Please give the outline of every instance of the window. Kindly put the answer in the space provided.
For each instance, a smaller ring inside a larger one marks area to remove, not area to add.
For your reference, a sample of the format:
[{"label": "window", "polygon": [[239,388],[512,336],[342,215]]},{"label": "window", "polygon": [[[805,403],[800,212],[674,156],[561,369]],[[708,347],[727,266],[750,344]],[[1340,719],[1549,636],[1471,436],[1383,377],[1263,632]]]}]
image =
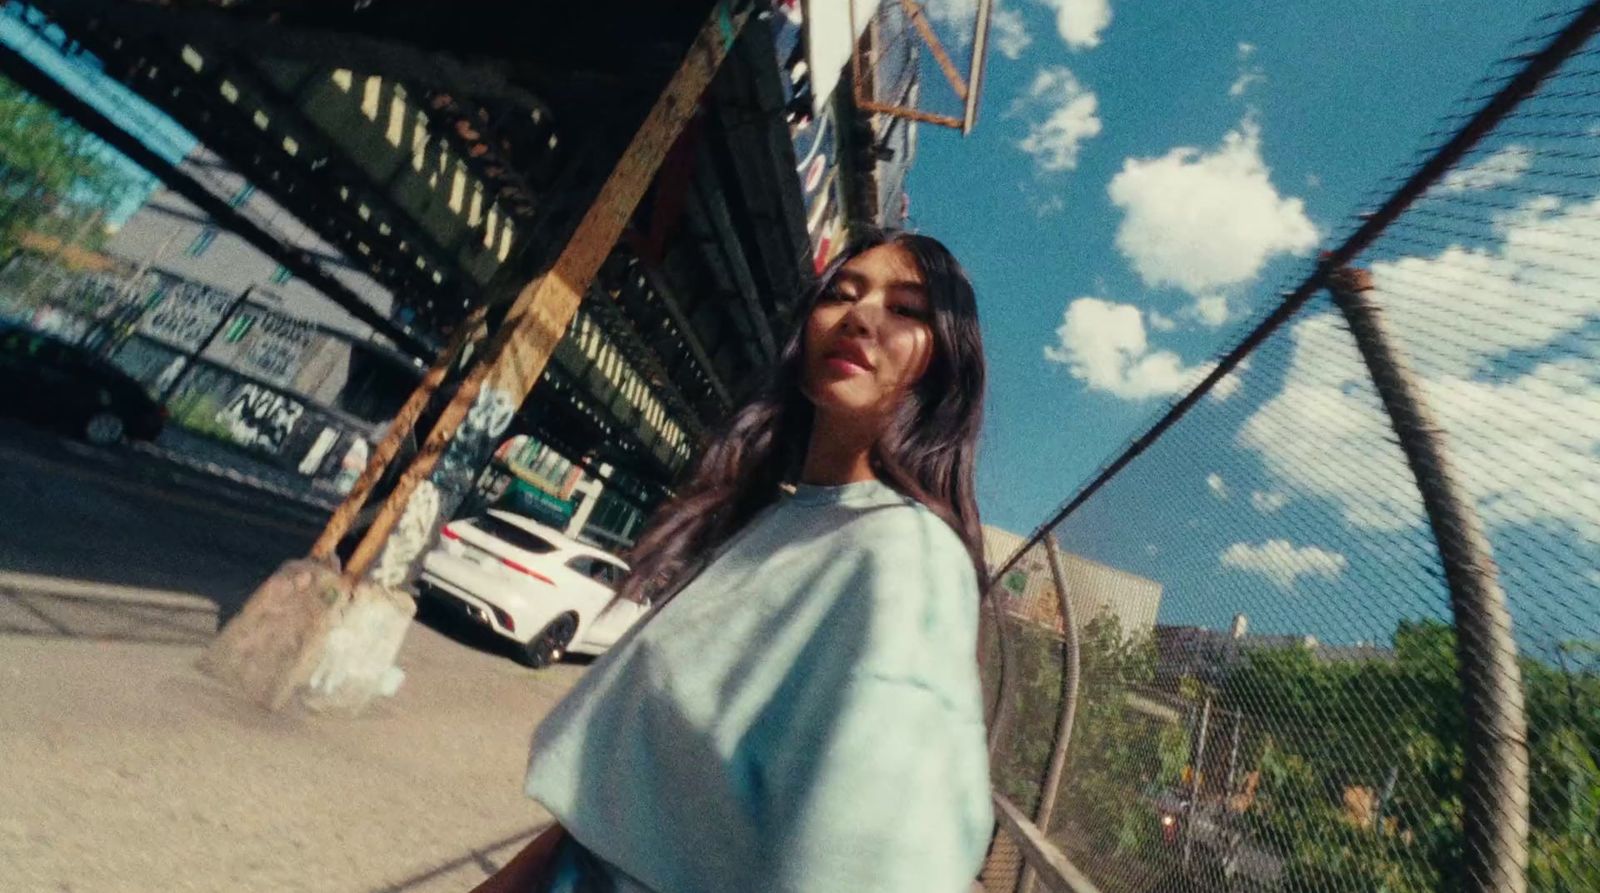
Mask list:
[{"label": "window", "polygon": [[516,524],[493,515],[484,515],[470,521],[473,527],[485,533],[520,549],[535,553],[542,554],[555,551],[556,547],[547,540]]},{"label": "window", "polygon": [[214,226],[206,225],[189,245],[186,253],[192,257],[200,257],[205,253],[216,239],[219,233],[218,229]]},{"label": "window", "polygon": [[292,278],[292,274],[289,269],[282,265],[278,265],[268,281],[272,284],[280,285],[289,282]]},{"label": "window", "polygon": [[614,588],[621,583],[627,572],[620,566],[596,559],[595,565],[597,570],[597,579],[609,587]]},{"label": "window", "polygon": [[565,565],[576,572],[584,575],[609,588],[614,588],[622,579],[625,573],[621,567],[591,556],[580,556],[570,559]]}]

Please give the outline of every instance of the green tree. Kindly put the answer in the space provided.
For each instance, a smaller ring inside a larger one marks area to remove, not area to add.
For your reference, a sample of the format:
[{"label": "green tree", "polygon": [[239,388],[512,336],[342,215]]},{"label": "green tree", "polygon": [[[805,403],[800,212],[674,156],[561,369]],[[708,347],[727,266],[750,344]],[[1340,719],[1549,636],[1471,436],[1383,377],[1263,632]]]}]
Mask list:
[{"label": "green tree", "polygon": [[[1203,774],[1212,809],[1225,796],[1248,845],[1280,862],[1280,890],[1352,890],[1411,893],[1462,888],[1464,740],[1465,730],[1453,628],[1437,621],[1403,621],[1394,630],[1391,653],[1341,660],[1308,647],[1244,647],[1200,680],[1180,679],[1173,692],[1190,705],[1185,718],[1162,723],[1129,705],[1153,684],[1155,655],[1147,642],[1124,640],[1113,619],[1099,617],[1080,634],[1082,674],[1077,724],[1053,833],[1073,859],[1108,891],[1146,891],[1159,886],[1148,879],[1178,866],[1173,846],[1161,846],[1147,796],[1151,790],[1173,790],[1186,764],[1200,706],[1209,695],[1216,715],[1240,717],[1239,774],[1257,775],[1250,797],[1222,789],[1216,754],[1230,751],[1231,725],[1213,720]],[[1550,659],[1525,656],[1521,664],[1528,718],[1531,819],[1529,889],[1535,893],[1575,893],[1600,889],[1600,658],[1589,643],[1567,644]],[[1035,802],[1054,734],[1061,666],[1060,640],[1024,624],[1017,637],[1016,723],[996,759],[996,786],[1026,808]],[[1192,864],[1189,888],[1223,889],[1204,856]]]},{"label": "green tree", "polygon": [[110,151],[100,141],[10,81],[0,78],[0,265],[18,252],[23,232],[35,231],[68,240],[81,234],[90,247],[98,247],[104,228],[92,224],[137,187],[137,179],[116,163]]}]

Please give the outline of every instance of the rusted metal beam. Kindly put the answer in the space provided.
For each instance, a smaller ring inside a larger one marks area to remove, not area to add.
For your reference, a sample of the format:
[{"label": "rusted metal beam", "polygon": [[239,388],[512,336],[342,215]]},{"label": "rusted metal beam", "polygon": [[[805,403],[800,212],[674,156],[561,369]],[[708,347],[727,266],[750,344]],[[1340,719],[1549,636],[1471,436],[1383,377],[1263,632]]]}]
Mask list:
[{"label": "rusted metal beam", "polygon": [[939,38],[932,28],[921,5],[911,0],[900,0],[900,5],[923,39],[950,84],[964,103],[968,97],[968,85],[957,70]]},{"label": "rusted metal beam", "polygon": [[366,467],[340,505],[331,516],[309,553],[312,558],[325,561],[333,557],[338,544],[348,532],[363,508],[373,489],[386,471],[429,402],[468,343],[480,337],[486,310],[481,304],[458,327],[437,360],[424,376],[391,421],[384,437],[374,449]]},{"label": "rusted metal beam", "polygon": [[880,103],[873,101],[858,101],[854,103],[859,110],[888,115],[960,130],[964,126],[961,120],[951,116],[921,111],[917,109]]},{"label": "rusted metal beam", "polygon": [[[360,579],[384,551],[382,571],[391,584],[410,574],[449,511],[437,486],[423,488],[448,450],[454,448],[463,464],[474,465],[483,445],[503,432],[512,414],[534,386],[568,328],[603,261],[614,246],[669,149],[696,110],[703,94],[750,12],[732,12],[722,0],[698,32],[687,54],[646,116],[552,268],[524,287],[508,313],[507,322],[491,337],[478,364],[467,375],[352,556],[344,572],[347,580]],[[407,537],[404,543],[391,542],[389,536],[405,514],[419,535]],[[470,414],[474,415],[470,439],[457,442],[457,433]],[[412,502],[418,493],[432,498],[432,506]]]},{"label": "rusted metal beam", "polygon": [[218,226],[233,232],[334,302],[359,321],[364,323],[416,357],[431,357],[434,348],[388,318],[319,266],[308,251],[290,248],[171,163],[13,49],[0,46],[0,73],[17,83],[160,180],[167,187],[203,211]]}]

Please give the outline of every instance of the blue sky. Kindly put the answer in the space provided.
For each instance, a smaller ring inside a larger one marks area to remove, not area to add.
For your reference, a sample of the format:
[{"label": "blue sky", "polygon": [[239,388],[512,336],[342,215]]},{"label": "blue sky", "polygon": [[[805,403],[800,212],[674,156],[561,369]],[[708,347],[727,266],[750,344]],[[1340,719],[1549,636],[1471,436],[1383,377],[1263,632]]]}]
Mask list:
[{"label": "blue sky", "polygon": [[[977,283],[990,368],[989,410],[979,468],[980,503],[986,522],[1023,534],[1037,526],[1105,461],[1142,430],[1204,366],[1306,271],[1316,249],[1331,246],[1394,174],[1404,172],[1445,119],[1488,88],[1478,83],[1520,38],[1560,26],[1534,17],[1567,6],[1473,0],[1444,5],[1338,0],[1275,5],[1269,15],[1257,3],[1140,4],[1101,0],[1006,0],[989,69],[980,124],[969,138],[925,126],[909,183],[913,226],[949,243]],[[1386,639],[1396,618],[1441,614],[1445,605],[1425,529],[1402,498],[1366,513],[1358,484],[1287,479],[1283,464],[1293,452],[1290,405],[1273,401],[1323,333],[1313,325],[1300,343],[1287,331],[1253,366],[1238,397],[1207,403],[1074,520],[1063,538],[1072,550],[1160,580],[1169,587],[1161,620],[1223,626],[1234,610],[1251,612],[1258,631],[1311,632],[1336,640]],[[1528,627],[1595,635],[1592,609],[1574,629],[1567,603],[1600,594],[1599,556],[1587,510],[1512,513],[1486,505],[1505,577],[1539,591],[1511,594]],[[1373,492],[1407,488],[1403,467],[1385,456],[1372,461],[1345,442],[1329,474],[1358,478],[1371,467]],[[1484,351],[1473,368],[1439,380],[1473,398],[1511,376],[1512,354]],[[945,0],[929,4],[949,22],[968,4]],[[1397,259],[1403,252],[1380,244],[1369,260]],[[1555,351],[1542,343],[1518,345],[1547,360]],[[1530,484],[1508,473],[1507,493]]]},{"label": "blue sky", "polygon": [[[1486,71],[1530,25],[1538,5],[1469,0],[1443,7],[1385,2],[1289,3],[1265,16],[1259,3],[1197,4],[1187,14],[1168,4],[1110,2],[1112,18],[1095,47],[1071,50],[1057,31],[1053,9],[1031,0],[1011,0],[1002,6],[1021,14],[1032,42],[1017,59],[991,55],[980,123],[969,138],[924,127],[910,181],[913,224],[949,243],[978,285],[991,370],[989,418],[980,473],[982,508],[991,523],[1019,532],[1030,530],[1162,405],[1160,400],[1126,400],[1091,391],[1044,355],[1070,298],[1091,295],[1176,315],[1191,299],[1177,289],[1145,287],[1113,244],[1122,213],[1108,199],[1107,186],[1127,158],[1161,157],[1176,147],[1214,148],[1251,113],[1261,129],[1261,155],[1281,195],[1304,200],[1306,214],[1322,234],[1337,234],[1381,178],[1399,171]],[[1042,67],[1065,66],[1097,97],[1102,133],[1081,143],[1076,170],[1040,174],[1032,157],[1016,147],[1038,115],[1008,113]],[[1161,345],[1195,363],[1215,353],[1237,329],[1186,323],[1161,337]],[[1268,301],[1304,260],[1285,253],[1239,290],[1241,304],[1253,309]],[[1256,46],[1248,65],[1262,74],[1240,98],[1228,94],[1239,73],[1239,43]],[[1063,209],[1040,217],[1028,207],[1060,197]]]}]

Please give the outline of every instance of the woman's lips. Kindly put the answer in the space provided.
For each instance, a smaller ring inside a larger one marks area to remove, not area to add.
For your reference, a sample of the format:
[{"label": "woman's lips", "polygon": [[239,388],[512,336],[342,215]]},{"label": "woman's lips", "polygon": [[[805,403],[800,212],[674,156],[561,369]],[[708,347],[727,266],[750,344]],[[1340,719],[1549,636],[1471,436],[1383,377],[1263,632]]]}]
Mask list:
[{"label": "woman's lips", "polygon": [[842,375],[868,374],[869,369],[855,361],[842,356],[830,355],[824,359],[825,366],[832,372]]}]

